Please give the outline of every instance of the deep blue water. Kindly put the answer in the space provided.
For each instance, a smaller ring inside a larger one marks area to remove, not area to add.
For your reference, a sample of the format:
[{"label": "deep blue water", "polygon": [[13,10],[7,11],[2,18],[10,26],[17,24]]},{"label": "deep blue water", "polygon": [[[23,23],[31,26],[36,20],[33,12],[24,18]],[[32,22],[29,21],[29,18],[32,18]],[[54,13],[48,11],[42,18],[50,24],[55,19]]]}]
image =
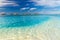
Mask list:
[{"label": "deep blue water", "polygon": [[0,15],[0,27],[22,27],[29,26],[27,27],[31,26],[42,23],[45,21],[46,21],[50,18],[47,16],[5,16],[1,17]]}]

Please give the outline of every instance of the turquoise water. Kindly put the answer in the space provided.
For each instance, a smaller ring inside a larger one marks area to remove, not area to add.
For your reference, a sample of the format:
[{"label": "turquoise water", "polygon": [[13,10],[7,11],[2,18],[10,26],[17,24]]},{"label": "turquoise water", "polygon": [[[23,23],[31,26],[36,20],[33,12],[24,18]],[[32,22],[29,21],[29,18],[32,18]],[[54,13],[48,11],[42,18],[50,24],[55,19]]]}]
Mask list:
[{"label": "turquoise water", "polygon": [[0,27],[22,27],[31,26],[42,23],[45,21],[46,21],[50,18],[47,16],[3,16],[5,17],[0,16]]},{"label": "turquoise water", "polygon": [[[36,40],[34,39],[39,40],[59,40],[60,38],[59,34],[60,36],[60,30],[59,32],[60,28],[60,17],[58,16],[45,16],[47,15],[44,16],[40,15],[42,16],[6,16],[4,17],[0,16],[0,28],[1,26],[0,31],[0,40]],[[11,27],[11,28],[10,29],[10,27]],[[58,38],[57,39],[57,37],[58,37]]]}]

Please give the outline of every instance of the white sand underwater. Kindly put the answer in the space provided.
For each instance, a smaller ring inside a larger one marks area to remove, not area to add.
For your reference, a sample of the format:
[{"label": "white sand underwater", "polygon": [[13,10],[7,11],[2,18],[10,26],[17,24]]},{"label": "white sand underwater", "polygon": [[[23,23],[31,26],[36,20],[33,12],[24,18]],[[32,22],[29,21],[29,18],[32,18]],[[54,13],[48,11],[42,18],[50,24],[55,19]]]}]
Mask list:
[{"label": "white sand underwater", "polygon": [[5,29],[7,28],[1,28],[0,31],[0,40],[60,40],[60,18],[56,17],[52,17],[52,18],[47,21],[46,21],[42,24],[40,25],[38,24],[33,27],[21,28],[16,27],[18,28],[11,28]]}]

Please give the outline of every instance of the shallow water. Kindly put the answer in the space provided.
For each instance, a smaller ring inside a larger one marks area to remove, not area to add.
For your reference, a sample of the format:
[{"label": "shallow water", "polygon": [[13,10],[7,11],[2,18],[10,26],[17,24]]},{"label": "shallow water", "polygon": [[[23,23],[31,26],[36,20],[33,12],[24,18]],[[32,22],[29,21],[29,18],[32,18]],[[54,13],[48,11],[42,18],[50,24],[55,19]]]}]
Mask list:
[{"label": "shallow water", "polygon": [[[59,32],[60,28],[60,17],[58,16],[7,16],[9,17],[5,16],[7,17],[0,17],[0,26],[1,24],[0,33],[0,40],[60,40],[60,30]],[[31,22],[33,23],[30,23]],[[27,25],[27,23],[28,23],[28,24]],[[21,26],[21,24],[22,24],[22,25]]]},{"label": "shallow water", "polygon": [[6,16],[4,17],[0,17],[0,27],[18,27],[23,26],[21,27],[32,26],[40,23],[44,23],[43,22],[48,20],[50,18],[46,16]]}]

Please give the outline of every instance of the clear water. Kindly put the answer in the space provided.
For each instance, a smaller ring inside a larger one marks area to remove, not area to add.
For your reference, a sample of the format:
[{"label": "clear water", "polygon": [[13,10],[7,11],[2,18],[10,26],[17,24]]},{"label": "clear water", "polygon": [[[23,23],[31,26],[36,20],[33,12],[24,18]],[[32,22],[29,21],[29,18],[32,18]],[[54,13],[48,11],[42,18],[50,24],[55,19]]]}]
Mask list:
[{"label": "clear water", "polygon": [[[45,16],[47,15],[43,16],[42,15],[40,16],[8,16],[2,17],[1,15],[0,20],[0,28],[1,26],[0,31],[0,40],[60,40],[60,30],[59,32],[60,28],[60,16]],[[38,25],[37,26],[37,24],[38,24]],[[5,27],[5,28],[4,29],[4,27]],[[11,27],[11,28],[10,29],[10,27]]]},{"label": "clear water", "polygon": [[49,17],[47,16],[6,16],[2,17],[1,15],[0,20],[0,27],[19,27],[23,26],[21,27],[32,26],[38,24],[40,24],[49,19]]}]

